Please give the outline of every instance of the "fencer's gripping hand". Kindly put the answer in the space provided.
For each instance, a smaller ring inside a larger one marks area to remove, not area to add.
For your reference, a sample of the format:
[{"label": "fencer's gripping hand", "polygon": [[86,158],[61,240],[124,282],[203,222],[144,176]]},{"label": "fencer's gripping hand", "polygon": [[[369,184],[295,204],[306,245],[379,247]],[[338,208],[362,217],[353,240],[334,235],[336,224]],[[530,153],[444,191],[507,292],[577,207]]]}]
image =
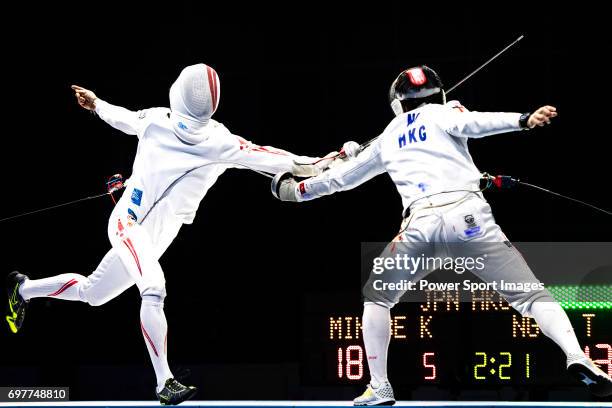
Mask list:
[{"label": "fencer's gripping hand", "polygon": [[338,160],[335,162],[341,162],[348,161],[356,157],[361,151],[361,145],[353,141],[349,141],[344,143],[342,148],[339,153]]},{"label": "fencer's gripping hand", "polygon": [[297,181],[293,177],[291,173],[286,172],[284,173],[278,173],[273,179],[271,185],[271,190],[273,195],[278,199],[282,201],[298,202],[297,189]]},{"label": "fencer's gripping hand", "polygon": [[96,99],[98,99],[94,92],[76,85],[72,85],[71,87],[75,93],[75,96],[79,105],[83,108],[94,112],[96,106],[95,103]]},{"label": "fencer's gripping hand", "polygon": [[557,116],[557,112],[555,107],[548,105],[541,107],[531,114],[527,122],[527,126],[530,130],[536,126],[543,126],[551,123],[551,119]]},{"label": "fencer's gripping hand", "polygon": [[340,152],[333,151],[321,158],[316,159],[309,163],[302,163],[295,161],[291,173],[296,176],[301,177],[314,177],[335,166],[341,163],[349,160],[357,156],[361,150],[361,146],[357,143],[353,141],[345,142]]},{"label": "fencer's gripping hand", "polygon": [[361,150],[361,146],[357,143],[353,141],[350,141],[343,144],[342,148],[337,152],[332,152],[322,158],[317,164],[320,169],[321,173],[342,163],[350,160],[354,158],[358,155]]}]

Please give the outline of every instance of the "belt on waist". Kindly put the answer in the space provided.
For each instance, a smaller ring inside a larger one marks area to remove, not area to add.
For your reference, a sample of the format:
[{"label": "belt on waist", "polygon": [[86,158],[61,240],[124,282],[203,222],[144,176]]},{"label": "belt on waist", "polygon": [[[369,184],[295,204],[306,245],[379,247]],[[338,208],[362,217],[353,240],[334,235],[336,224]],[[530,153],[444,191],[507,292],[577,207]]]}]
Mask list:
[{"label": "belt on waist", "polygon": [[483,198],[479,186],[473,185],[460,190],[446,191],[441,192],[419,198],[411,202],[404,211],[403,216],[405,219],[408,215],[408,213],[421,209],[442,207],[453,204],[466,198],[472,194],[480,198]]}]

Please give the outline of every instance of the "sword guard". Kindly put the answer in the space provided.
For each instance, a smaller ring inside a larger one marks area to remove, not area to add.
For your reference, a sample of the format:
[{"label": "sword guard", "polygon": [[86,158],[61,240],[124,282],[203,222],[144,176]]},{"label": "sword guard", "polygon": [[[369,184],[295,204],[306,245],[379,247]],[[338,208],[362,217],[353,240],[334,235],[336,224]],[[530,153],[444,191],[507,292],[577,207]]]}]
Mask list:
[{"label": "sword guard", "polygon": [[107,192],[111,194],[123,188],[124,188],[124,179],[122,175],[118,173],[114,175],[109,178],[106,184],[107,186]]}]

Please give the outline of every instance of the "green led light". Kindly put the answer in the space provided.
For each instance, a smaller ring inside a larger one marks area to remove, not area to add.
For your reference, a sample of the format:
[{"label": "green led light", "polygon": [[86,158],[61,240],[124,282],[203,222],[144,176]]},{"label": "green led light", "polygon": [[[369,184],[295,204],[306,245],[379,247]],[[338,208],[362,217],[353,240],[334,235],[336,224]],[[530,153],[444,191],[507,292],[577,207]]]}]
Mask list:
[{"label": "green led light", "polygon": [[547,288],[553,296],[559,303],[561,307],[567,310],[612,310],[612,285],[594,285],[580,286],[568,285],[566,286],[551,286]]}]

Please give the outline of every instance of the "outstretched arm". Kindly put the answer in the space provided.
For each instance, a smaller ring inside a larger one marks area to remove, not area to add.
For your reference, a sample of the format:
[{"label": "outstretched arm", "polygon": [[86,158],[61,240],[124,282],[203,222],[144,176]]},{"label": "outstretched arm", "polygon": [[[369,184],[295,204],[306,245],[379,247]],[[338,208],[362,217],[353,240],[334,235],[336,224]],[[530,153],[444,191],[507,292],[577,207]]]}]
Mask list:
[{"label": "outstretched arm", "polygon": [[[333,158],[317,158],[305,156],[298,156],[287,151],[268,146],[259,146],[241,137],[234,135],[229,136],[236,138],[238,144],[237,148],[232,150],[229,156],[227,157],[228,161],[235,163],[237,168],[243,167],[274,174],[282,172],[287,172],[300,177],[310,177],[320,174],[333,160]],[[336,155],[335,151],[332,155]]]},{"label": "outstretched arm", "polygon": [[94,92],[73,84],[71,88],[75,91],[75,96],[79,105],[85,109],[95,112],[100,118],[113,127],[127,134],[133,135],[137,135],[140,129],[141,123],[139,112],[131,111],[122,107],[116,106],[102,100],[97,97]]},{"label": "outstretched arm", "polygon": [[305,201],[332,194],[338,191],[350,190],[362,184],[385,171],[380,155],[380,137],[376,142],[367,147],[354,158],[337,165],[319,175],[300,182],[286,175],[278,174],[273,181],[272,188],[273,194],[282,201]]},{"label": "outstretched arm", "polygon": [[478,138],[496,134],[503,133],[525,129],[530,129],[536,126],[543,126],[550,123],[551,119],[557,116],[556,107],[546,105],[540,108],[531,114],[524,116],[518,113],[492,112],[471,112],[466,110],[461,105],[456,104],[444,119],[446,121],[445,130],[450,134],[457,137]]}]

